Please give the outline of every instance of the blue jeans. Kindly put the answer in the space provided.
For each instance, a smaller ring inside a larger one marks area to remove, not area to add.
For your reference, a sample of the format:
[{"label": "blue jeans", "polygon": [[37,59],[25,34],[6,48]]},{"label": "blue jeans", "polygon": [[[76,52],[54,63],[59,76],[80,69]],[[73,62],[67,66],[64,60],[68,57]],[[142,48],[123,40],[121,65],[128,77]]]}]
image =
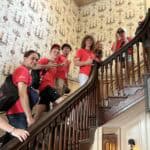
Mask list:
[{"label": "blue jeans", "polygon": [[[10,125],[11,125],[16,128],[25,129],[27,129],[27,122],[26,117],[24,113],[19,113],[17,114],[7,115],[8,120]],[[5,134],[5,136],[4,134],[2,138],[1,136],[2,141],[0,141],[2,144],[3,147],[8,142],[14,137],[10,134],[8,133]]]}]

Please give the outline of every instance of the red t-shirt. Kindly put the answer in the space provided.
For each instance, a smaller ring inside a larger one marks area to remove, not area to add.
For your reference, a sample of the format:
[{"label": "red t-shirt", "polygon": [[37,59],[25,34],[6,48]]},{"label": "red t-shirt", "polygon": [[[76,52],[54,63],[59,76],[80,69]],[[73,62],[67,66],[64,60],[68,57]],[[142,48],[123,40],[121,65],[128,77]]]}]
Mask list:
[{"label": "red t-shirt", "polygon": [[[13,83],[17,86],[19,82],[23,82],[28,86],[30,86],[32,82],[32,76],[31,76],[29,71],[25,66],[21,66],[17,68],[14,72],[12,76]],[[14,105],[8,110],[7,114],[12,114],[23,113],[24,111],[21,104],[20,99],[18,99]]]},{"label": "red t-shirt", "polygon": [[58,56],[57,61],[58,64],[61,64],[65,62],[65,65],[63,66],[58,66],[57,69],[57,78],[62,78],[60,79],[66,80],[67,79],[68,71],[69,73],[70,62],[67,58],[67,56],[66,56],[62,54],[63,55]]},{"label": "red t-shirt", "polygon": [[[133,39],[129,37],[127,37],[128,42],[126,44],[122,39],[117,41],[116,45],[116,49],[115,47],[115,43],[114,42],[111,49],[114,51],[112,52],[116,52],[120,51],[118,50]],[[133,48],[129,48],[128,50],[128,54],[131,55],[132,55],[133,51]]]},{"label": "red t-shirt", "polygon": [[[42,79],[40,84],[39,89],[41,92],[46,86],[50,85],[48,86],[55,87],[55,83],[56,77],[57,68],[55,67],[52,68],[48,69],[44,75],[42,75]],[[56,61],[49,60],[48,58],[43,58],[39,60],[39,64],[44,65],[48,64],[50,62],[56,63]]]},{"label": "red t-shirt", "polygon": [[[95,55],[92,51],[84,49],[79,49],[76,53],[76,54],[75,58],[79,58],[79,61],[83,61],[84,62],[88,60],[89,59],[93,59],[94,60],[95,59]],[[80,73],[86,74],[88,77],[90,75],[91,69],[91,65],[88,65],[84,66],[80,66]]]}]

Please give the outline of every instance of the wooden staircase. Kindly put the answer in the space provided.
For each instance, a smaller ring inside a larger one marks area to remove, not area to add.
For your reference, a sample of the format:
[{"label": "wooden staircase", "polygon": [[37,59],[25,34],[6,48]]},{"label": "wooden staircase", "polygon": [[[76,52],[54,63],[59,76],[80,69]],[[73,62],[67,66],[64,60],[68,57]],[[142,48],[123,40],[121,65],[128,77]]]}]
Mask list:
[{"label": "wooden staircase", "polygon": [[[91,75],[87,83],[69,96],[63,102],[50,112],[43,117],[38,122],[28,129],[30,133],[30,137],[23,143],[21,143],[16,139],[14,139],[4,146],[1,150],[64,150],[89,150],[91,145],[93,142],[93,137],[96,128],[117,116],[142,100],[144,96],[143,87],[143,75],[150,72],[149,67],[150,69],[149,59],[143,49],[139,47],[141,39],[145,39],[144,38],[150,29],[150,9],[141,28],[141,29],[132,41],[131,41],[121,49],[110,57],[100,64],[94,65],[92,70]],[[128,57],[128,49],[134,46],[134,52],[131,56],[132,60],[129,64]],[[119,60],[125,53],[125,68],[117,67],[124,65]],[[139,55],[143,52],[142,56]],[[140,63],[143,62],[143,65]]]}]

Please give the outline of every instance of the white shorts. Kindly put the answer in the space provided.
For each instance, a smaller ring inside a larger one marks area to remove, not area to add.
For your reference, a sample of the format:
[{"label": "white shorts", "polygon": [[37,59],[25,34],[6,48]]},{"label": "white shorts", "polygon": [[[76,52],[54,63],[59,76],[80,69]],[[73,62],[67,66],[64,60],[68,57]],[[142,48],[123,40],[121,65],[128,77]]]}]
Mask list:
[{"label": "white shorts", "polygon": [[89,77],[89,76],[86,75],[82,73],[79,73],[79,80],[80,86],[83,86],[87,81]]}]

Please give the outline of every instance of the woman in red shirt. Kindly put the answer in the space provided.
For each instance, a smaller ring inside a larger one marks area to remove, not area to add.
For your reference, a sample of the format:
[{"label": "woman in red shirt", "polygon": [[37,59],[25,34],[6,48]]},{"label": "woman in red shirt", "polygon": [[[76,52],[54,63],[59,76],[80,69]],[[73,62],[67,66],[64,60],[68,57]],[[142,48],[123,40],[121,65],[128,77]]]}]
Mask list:
[{"label": "woman in red shirt", "polygon": [[31,112],[30,105],[27,88],[30,86],[32,79],[30,73],[31,69],[37,64],[38,58],[37,52],[32,50],[30,50],[26,52],[25,51],[24,58],[22,65],[17,68],[12,75],[12,79],[14,84],[17,86],[18,90],[19,98],[16,102],[7,112],[7,116],[9,123],[8,125],[4,120],[0,118],[0,128],[8,132],[6,135],[6,138],[3,144],[5,144],[14,136],[16,137],[21,141],[25,140],[29,134],[27,131],[20,129],[26,129],[26,128],[34,123],[34,119]]},{"label": "woman in red shirt", "polygon": [[95,41],[94,43],[94,38],[92,36],[88,35],[84,37],[82,41],[81,48],[77,50],[76,55],[74,61],[75,65],[80,67],[79,76],[79,80],[80,86],[84,85],[88,79],[91,71],[92,63],[93,65],[93,61],[95,58],[94,49]]}]

